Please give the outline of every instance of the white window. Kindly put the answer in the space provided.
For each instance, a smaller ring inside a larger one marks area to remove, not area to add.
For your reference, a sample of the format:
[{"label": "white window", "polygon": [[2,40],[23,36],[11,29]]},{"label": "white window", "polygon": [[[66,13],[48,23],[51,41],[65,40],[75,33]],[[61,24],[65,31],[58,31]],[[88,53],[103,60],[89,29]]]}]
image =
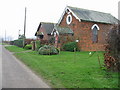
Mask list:
[{"label": "white window", "polygon": [[72,16],[70,15],[68,15],[66,19],[66,23],[69,25],[72,21]]}]

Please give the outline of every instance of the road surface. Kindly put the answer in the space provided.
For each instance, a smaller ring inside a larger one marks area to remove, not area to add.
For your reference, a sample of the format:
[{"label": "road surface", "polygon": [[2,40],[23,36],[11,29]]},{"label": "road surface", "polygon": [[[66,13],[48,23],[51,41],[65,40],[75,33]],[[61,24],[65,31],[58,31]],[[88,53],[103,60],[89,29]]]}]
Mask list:
[{"label": "road surface", "polygon": [[26,66],[20,61],[13,56],[12,53],[5,49],[3,45],[2,48],[2,88],[49,88],[51,87],[47,85],[41,78],[36,75]]}]

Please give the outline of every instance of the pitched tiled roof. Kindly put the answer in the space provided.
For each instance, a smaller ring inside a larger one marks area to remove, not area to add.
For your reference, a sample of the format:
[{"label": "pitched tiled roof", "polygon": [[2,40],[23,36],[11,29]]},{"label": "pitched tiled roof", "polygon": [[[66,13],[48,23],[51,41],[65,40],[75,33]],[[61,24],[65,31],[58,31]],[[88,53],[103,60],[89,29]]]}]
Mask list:
[{"label": "pitched tiled roof", "polygon": [[[75,15],[74,16],[78,19],[80,20],[78,21],[84,21],[97,22],[102,23],[113,24],[117,24],[118,22],[118,21],[115,17],[108,13],[105,13],[96,11],[90,10],[79,8],[68,6],[65,8],[65,10],[63,14],[65,13],[67,9],[71,12],[73,12],[71,13]],[[60,21],[59,19],[59,23],[62,19],[62,17]]]},{"label": "pitched tiled roof", "polygon": [[[39,26],[38,27],[37,31],[39,31],[39,29],[42,27],[40,26],[44,27],[47,34],[51,34],[52,31],[54,27],[54,23],[44,22],[40,22]],[[37,33],[36,31],[35,35],[36,37]]]},{"label": "pitched tiled roof", "polygon": [[59,34],[73,34],[73,30],[67,27],[64,27],[58,26],[57,25],[53,28],[59,32]]}]

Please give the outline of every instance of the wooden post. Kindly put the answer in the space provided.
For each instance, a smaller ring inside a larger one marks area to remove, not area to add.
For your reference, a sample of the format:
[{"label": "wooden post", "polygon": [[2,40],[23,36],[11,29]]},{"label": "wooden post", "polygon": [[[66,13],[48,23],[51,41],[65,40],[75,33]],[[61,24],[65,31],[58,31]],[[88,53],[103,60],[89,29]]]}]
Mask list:
[{"label": "wooden post", "polygon": [[25,12],[24,25],[24,32],[23,45],[23,49],[25,46],[25,37],[26,25],[26,6],[25,8]]},{"label": "wooden post", "polygon": [[76,60],[76,48],[74,48],[74,64]]},{"label": "wooden post", "polygon": [[6,41],[6,29],[5,32],[5,40],[3,41]]}]

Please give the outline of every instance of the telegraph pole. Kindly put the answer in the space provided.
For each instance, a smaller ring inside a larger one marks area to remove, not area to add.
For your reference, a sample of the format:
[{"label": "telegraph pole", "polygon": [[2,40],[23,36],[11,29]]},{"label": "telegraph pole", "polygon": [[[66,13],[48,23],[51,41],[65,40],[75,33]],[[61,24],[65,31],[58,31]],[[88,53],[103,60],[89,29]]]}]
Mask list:
[{"label": "telegraph pole", "polygon": [[25,37],[26,25],[26,11],[27,11],[25,6],[25,11],[24,24],[24,32],[23,45],[23,49],[25,46]]},{"label": "telegraph pole", "polygon": [[5,31],[5,42],[6,40],[6,29]]},{"label": "telegraph pole", "polygon": [[18,40],[20,36],[20,29],[18,32]]}]

